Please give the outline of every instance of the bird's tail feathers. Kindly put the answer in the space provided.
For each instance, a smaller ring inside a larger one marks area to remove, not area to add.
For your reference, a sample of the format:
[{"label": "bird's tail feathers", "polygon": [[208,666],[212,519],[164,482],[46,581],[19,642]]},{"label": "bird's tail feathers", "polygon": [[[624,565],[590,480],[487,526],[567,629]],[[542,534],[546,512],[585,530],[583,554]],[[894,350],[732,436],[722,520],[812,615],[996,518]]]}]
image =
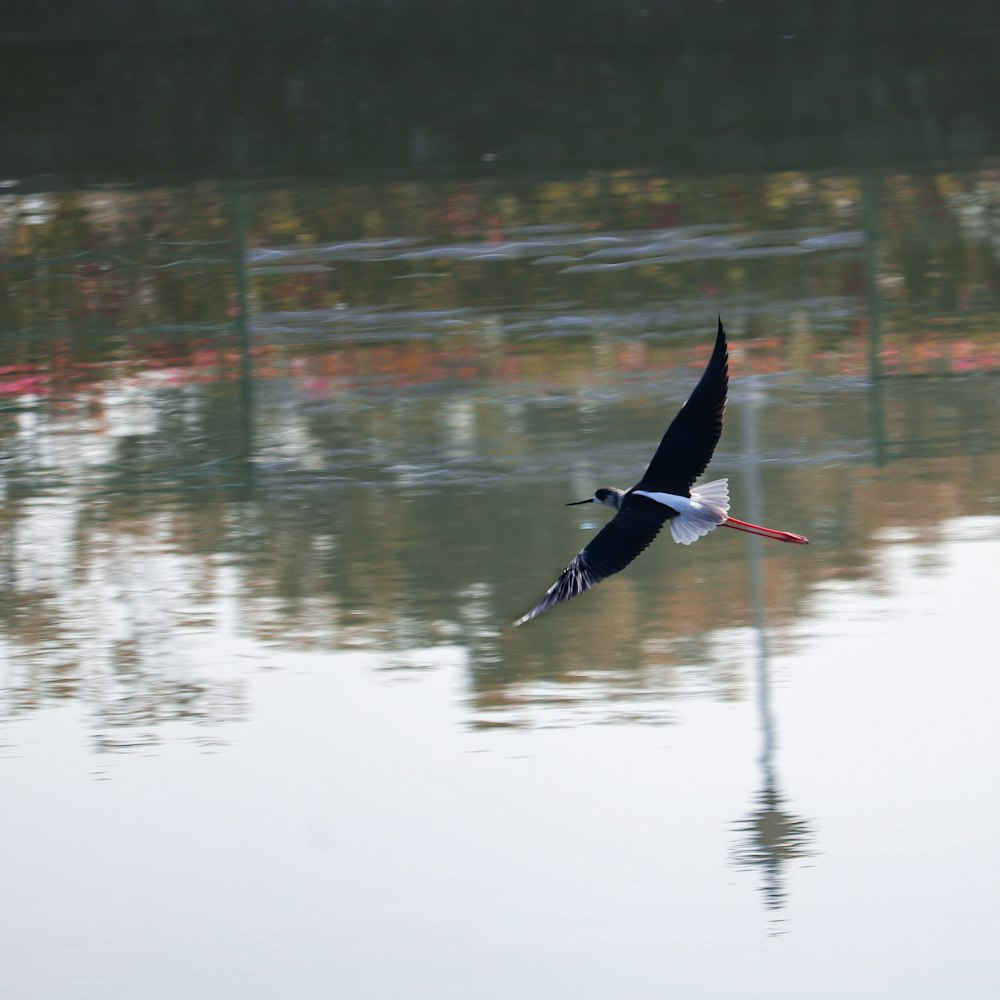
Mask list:
[{"label": "bird's tail feathers", "polygon": [[695,490],[691,492],[689,505],[670,521],[671,535],[676,542],[687,545],[691,544],[727,520],[730,505],[728,483],[726,478],[702,484]]}]

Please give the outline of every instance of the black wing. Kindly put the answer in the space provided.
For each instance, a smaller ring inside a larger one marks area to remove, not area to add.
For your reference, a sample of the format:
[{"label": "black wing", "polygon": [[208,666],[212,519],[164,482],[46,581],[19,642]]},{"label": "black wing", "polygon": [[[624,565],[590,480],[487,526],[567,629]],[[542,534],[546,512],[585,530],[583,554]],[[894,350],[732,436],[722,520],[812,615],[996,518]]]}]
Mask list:
[{"label": "black wing", "polygon": [[698,384],[667,429],[655,454],[642,478],[633,488],[688,496],[691,487],[708,465],[721,435],[728,388],[728,355],[726,337],[720,317],[715,347],[709,362]]},{"label": "black wing", "polygon": [[659,532],[670,513],[662,504],[642,497],[630,497],[627,508],[619,512],[588,544],[573,560],[536,606],[513,624],[519,626],[535,618],[560,603],[578,595],[607,577],[622,570],[647,548]]}]

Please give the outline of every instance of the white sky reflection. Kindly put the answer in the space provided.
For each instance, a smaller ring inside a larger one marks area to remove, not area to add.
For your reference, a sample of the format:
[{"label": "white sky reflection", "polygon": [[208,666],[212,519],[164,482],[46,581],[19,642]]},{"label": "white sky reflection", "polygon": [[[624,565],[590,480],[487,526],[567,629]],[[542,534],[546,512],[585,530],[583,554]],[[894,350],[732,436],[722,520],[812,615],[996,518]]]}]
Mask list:
[{"label": "white sky reflection", "polygon": [[1000,559],[1000,519],[962,519],[947,523],[938,538],[881,545],[879,586],[820,591],[792,649],[770,660],[776,745],[772,776],[788,812],[808,823],[814,840],[784,871],[784,909],[776,916],[762,905],[760,872],[731,864],[734,832],[762,786],[752,646],[738,635],[748,697],[725,703],[695,696],[669,704],[670,725],[571,725],[522,729],[470,729],[467,652],[455,644],[403,652],[388,661],[380,652],[289,653],[272,644],[232,644],[231,617],[220,613],[197,656],[243,682],[246,713],[220,731],[223,747],[187,738],[197,723],[167,721],[167,737],[144,753],[81,756],[88,724],[79,703],[46,709],[2,726],[6,821],[0,828],[6,902],[0,924],[5,977],[11,995],[38,998],[297,997],[726,996],[736,981],[742,998],[987,996],[1000,980],[1000,808],[994,582]]}]

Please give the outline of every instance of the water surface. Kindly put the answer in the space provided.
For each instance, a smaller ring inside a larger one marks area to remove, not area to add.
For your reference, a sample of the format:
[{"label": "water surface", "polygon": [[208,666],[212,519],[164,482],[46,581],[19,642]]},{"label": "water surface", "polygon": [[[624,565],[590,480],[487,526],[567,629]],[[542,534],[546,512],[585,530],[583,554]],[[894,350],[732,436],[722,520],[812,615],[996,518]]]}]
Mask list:
[{"label": "water surface", "polygon": [[[710,180],[627,172],[516,182],[352,186],[285,182],[236,192],[221,186],[48,192],[3,200],[3,302],[0,767],[6,793],[4,967],[17,996],[571,996],[812,997],[984,996],[997,984],[997,744],[991,620],[1000,531],[995,163],[909,175],[760,174]],[[730,477],[736,515],[810,536],[808,549],[716,532],[689,548],[661,539],[625,573],[522,629],[509,629],[604,521],[601,511],[563,506],[605,484],[631,485],[708,358],[718,312],[732,335],[733,385],[726,430],[709,475]]]}]

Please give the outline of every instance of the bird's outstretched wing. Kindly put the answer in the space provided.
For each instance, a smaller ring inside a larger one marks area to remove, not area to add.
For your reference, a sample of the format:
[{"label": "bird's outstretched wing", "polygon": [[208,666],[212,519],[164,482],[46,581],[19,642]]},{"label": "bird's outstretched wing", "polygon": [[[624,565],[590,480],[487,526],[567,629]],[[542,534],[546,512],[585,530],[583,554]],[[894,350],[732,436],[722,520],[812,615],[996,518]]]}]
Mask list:
[{"label": "bird's outstretched wing", "polygon": [[689,496],[690,488],[707,467],[721,435],[728,388],[728,353],[725,332],[720,318],[713,354],[699,382],[664,434],[660,444],[642,478],[633,488]]},{"label": "bird's outstretched wing", "polygon": [[573,560],[536,606],[515,622],[514,626],[525,624],[560,603],[578,595],[607,577],[625,568],[654,540],[670,513],[662,504],[642,497],[630,497],[625,508],[617,513]]}]

